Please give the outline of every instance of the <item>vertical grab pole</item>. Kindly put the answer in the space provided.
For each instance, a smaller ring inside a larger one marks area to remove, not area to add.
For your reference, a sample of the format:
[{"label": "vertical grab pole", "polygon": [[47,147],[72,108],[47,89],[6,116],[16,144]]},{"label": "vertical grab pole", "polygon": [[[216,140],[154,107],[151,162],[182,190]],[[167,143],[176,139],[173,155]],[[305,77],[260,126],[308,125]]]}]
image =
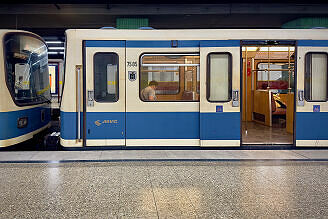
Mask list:
[{"label": "vertical grab pole", "polygon": [[274,98],[271,96],[270,87],[270,69],[271,71],[270,66],[270,45],[268,48],[268,83],[267,81],[268,85],[267,88],[269,95],[269,102],[270,118],[270,128],[272,125],[272,106],[271,101],[273,100],[270,98]]},{"label": "vertical grab pole", "polygon": [[81,74],[81,69],[78,65],[77,67],[77,108],[78,114],[77,119],[78,117],[77,126],[77,136],[78,142],[81,138],[81,94],[80,90],[81,91],[80,87],[81,81],[80,81],[81,76],[80,72]]},{"label": "vertical grab pole", "polygon": [[269,86],[270,80],[270,45],[268,48],[268,78],[267,83],[268,83],[267,88],[269,91],[270,87],[270,84]]},{"label": "vertical grab pole", "polygon": [[290,52],[290,48],[288,45],[288,80],[289,78],[288,85],[288,93],[291,93],[291,65]]},{"label": "vertical grab pole", "polygon": [[247,58],[247,45],[245,48],[245,71],[244,69],[245,75],[245,130],[247,135],[247,118],[248,120],[247,115],[248,111],[247,110],[248,105],[247,104],[247,91],[248,85],[247,81],[248,83],[247,76],[248,78],[247,73],[247,69],[248,65],[247,60],[248,56]]}]

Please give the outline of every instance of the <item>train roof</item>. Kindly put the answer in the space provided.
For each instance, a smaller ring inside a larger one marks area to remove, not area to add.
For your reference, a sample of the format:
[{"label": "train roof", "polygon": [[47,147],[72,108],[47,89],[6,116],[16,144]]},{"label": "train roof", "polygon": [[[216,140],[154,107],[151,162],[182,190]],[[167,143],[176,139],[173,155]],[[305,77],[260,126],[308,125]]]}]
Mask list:
[{"label": "train roof", "polygon": [[0,37],[2,38],[5,34],[10,33],[24,33],[30,35],[32,35],[36,37],[44,42],[44,40],[38,35],[34,33],[27,31],[22,30],[10,29],[0,29]]},{"label": "train roof", "polygon": [[0,29],[0,34],[2,34],[12,32],[16,32],[27,33],[35,35],[38,35],[31,32],[23,30],[11,29]]},{"label": "train roof", "polygon": [[65,31],[68,37],[72,37],[76,39],[84,39],[103,40],[107,39],[116,40],[165,40],[172,39],[195,40],[241,40],[239,39],[246,40],[280,39],[289,40],[301,39],[320,40],[324,40],[328,39],[328,29],[165,29],[157,30],[155,29],[151,30],[129,29],[69,29]]}]

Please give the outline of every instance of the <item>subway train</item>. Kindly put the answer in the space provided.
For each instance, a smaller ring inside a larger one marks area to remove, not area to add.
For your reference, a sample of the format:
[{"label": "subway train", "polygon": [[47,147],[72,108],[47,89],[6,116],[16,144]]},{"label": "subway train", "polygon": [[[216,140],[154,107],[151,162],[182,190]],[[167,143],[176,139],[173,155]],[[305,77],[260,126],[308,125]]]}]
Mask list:
[{"label": "subway train", "polygon": [[328,128],[327,77],[328,29],[233,29],[153,30],[83,29],[71,29],[66,31],[66,52],[64,80],[60,117],[61,130],[60,143],[64,147],[123,146],[168,146],[225,147],[236,148],[249,145],[270,146],[313,147],[323,147],[328,145]]},{"label": "subway train", "polygon": [[1,46],[2,52],[0,56],[1,61],[0,66],[1,71],[0,78],[0,92],[1,96],[0,101],[0,147],[10,146],[22,142],[31,138],[45,129],[50,126],[50,92],[48,66],[48,60],[47,47],[42,38],[35,34],[29,32],[16,30],[0,30]]}]

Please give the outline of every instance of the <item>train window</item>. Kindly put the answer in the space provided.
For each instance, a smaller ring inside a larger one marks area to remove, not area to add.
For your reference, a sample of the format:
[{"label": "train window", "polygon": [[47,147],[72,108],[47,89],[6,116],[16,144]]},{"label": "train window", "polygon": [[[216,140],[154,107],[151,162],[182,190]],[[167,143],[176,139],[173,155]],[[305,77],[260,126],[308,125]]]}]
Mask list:
[{"label": "train window", "polygon": [[230,53],[212,53],[208,55],[207,66],[207,97],[208,101],[213,102],[227,102],[231,100],[231,96],[232,90],[231,91],[232,81],[231,79],[232,75],[232,59]]},{"label": "train window", "polygon": [[95,101],[100,102],[118,102],[118,64],[119,58],[116,53],[96,53],[94,56],[94,97]]},{"label": "train window", "polygon": [[326,101],[327,99],[327,68],[328,64],[327,63],[327,54],[325,53],[307,53],[305,59],[305,85],[304,83],[305,89],[305,99],[309,101]]},{"label": "train window", "polygon": [[[267,89],[267,88],[280,90],[282,92],[286,92],[290,88],[293,92],[294,86],[294,73],[293,75],[294,69],[294,63],[290,63],[290,72],[288,63],[282,62],[284,63],[270,63],[270,65],[267,63],[259,63],[257,67],[258,71],[257,72],[257,89]],[[268,70],[268,69],[270,68],[270,74]],[[268,85],[269,82],[269,87]]]},{"label": "train window", "polygon": [[5,49],[6,75],[7,86],[10,91],[15,103],[20,106],[38,104],[50,101],[50,91],[48,67],[48,57],[46,44],[41,40],[32,35],[28,34],[10,33],[5,36],[4,45]]},{"label": "train window", "polygon": [[145,54],[141,56],[140,83],[140,98],[144,101],[199,101],[199,54]]}]

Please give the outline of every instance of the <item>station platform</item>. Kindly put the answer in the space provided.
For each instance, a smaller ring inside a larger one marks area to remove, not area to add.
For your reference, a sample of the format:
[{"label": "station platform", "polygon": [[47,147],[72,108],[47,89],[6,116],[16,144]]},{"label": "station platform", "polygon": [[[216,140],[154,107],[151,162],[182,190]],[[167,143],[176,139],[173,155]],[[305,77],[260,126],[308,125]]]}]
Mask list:
[{"label": "station platform", "polygon": [[0,218],[203,218],[328,218],[328,150],[167,150],[107,150],[105,151],[0,151],[0,195],[1,205]]},{"label": "station platform", "polygon": [[205,150],[113,150],[91,151],[6,151],[0,152],[0,162],[4,163],[7,162],[48,162],[52,163],[57,162],[95,162],[118,161],[220,161],[257,160],[303,160],[328,161],[328,150],[219,150],[221,149],[213,150],[209,150],[203,149]]}]

